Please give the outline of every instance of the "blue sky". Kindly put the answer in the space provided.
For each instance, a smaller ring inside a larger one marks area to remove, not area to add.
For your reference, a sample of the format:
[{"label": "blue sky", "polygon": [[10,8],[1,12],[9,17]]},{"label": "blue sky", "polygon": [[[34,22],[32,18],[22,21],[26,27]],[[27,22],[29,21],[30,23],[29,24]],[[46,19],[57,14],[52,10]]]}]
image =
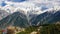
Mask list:
[{"label": "blue sky", "polygon": [[9,1],[18,2],[22,2],[26,0],[7,0]]},{"label": "blue sky", "polygon": [[[0,6],[5,6],[7,4],[3,1],[5,0],[0,0]],[[26,0],[6,0],[8,1],[17,2],[22,2]]]},{"label": "blue sky", "polygon": [[8,5],[3,1],[2,0],[1,6],[3,6]]}]

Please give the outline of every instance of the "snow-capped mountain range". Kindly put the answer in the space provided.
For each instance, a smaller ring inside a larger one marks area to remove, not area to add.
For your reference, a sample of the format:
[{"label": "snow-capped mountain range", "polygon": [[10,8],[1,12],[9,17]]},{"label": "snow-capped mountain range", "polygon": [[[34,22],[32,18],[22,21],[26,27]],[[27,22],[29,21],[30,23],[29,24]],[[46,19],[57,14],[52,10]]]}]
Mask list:
[{"label": "snow-capped mountain range", "polygon": [[[60,2],[59,4],[60,0],[18,0],[16,1],[18,2],[15,2],[13,2],[17,0],[4,0],[0,0],[2,4],[3,2],[4,1],[4,3],[6,3],[5,7],[4,5],[3,7],[5,11],[5,9],[11,11],[11,13],[15,12],[16,8],[17,10],[18,8],[25,11],[33,11],[31,10],[37,11],[41,11],[42,12],[46,10],[47,8],[47,10],[51,8],[55,8],[54,9],[57,7],[60,7]],[[22,1],[24,2],[19,2],[18,1]],[[21,8],[19,8],[19,7],[20,7]]]},{"label": "snow-capped mountain range", "polygon": [[[37,26],[47,24],[55,24],[55,23],[60,21],[60,10],[55,10],[51,8],[51,9],[48,10],[44,12],[39,14],[31,13],[25,14],[23,10],[23,13],[22,10],[18,10],[15,12],[9,15],[1,20],[0,21],[0,27],[3,28],[4,28],[10,25],[15,26],[24,27],[33,26]],[[3,25],[3,26],[2,27],[2,25]]]},{"label": "snow-capped mountain range", "polygon": [[[27,26],[29,25],[29,26],[33,25],[36,26],[44,24],[50,24],[56,22],[60,20],[60,14],[59,16],[60,12],[60,2],[59,4],[60,0],[23,0],[25,1],[19,0],[23,2],[17,2],[13,0],[14,1],[10,0],[4,0],[4,3],[7,5],[3,6],[0,6],[1,9],[0,14],[1,12],[0,16],[3,15],[4,16],[5,15],[5,17],[0,19],[0,24],[1,28],[3,24],[3,27],[6,27],[7,25],[11,25],[11,24],[15,26],[22,26],[20,27],[24,26],[22,27]],[[2,1],[1,3],[3,3]],[[5,14],[5,13],[6,13],[7,14]]]}]

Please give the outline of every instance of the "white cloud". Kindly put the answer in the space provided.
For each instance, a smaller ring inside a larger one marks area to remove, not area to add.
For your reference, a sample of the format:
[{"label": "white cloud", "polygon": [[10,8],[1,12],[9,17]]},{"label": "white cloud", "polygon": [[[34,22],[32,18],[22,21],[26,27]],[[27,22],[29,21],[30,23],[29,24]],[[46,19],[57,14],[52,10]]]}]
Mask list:
[{"label": "white cloud", "polygon": [[[11,2],[5,1],[8,5],[12,6],[10,5],[12,5],[16,8],[20,7],[20,9],[24,9],[24,11],[37,10],[37,11],[40,10],[40,12],[43,12],[45,10],[41,11],[41,9],[48,8],[49,9],[57,6],[60,7],[60,0],[27,0],[23,2],[13,2],[9,1]],[[11,8],[10,6],[9,8]],[[42,8],[43,7],[45,8]],[[14,10],[15,10],[15,9],[14,8]],[[13,12],[13,11],[12,10],[12,12]],[[38,9],[37,9],[37,8],[38,8]]]}]

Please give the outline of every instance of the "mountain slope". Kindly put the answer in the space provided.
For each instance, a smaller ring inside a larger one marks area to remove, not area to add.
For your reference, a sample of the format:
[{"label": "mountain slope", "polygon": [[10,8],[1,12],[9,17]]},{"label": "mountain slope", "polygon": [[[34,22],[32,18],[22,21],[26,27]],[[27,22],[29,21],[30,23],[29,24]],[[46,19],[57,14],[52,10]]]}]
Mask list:
[{"label": "mountain slope", "polygon": [[36,26],[36,25],[39,26],[37,25],[49,24],[54,24],[58,21],[60,21],[60,10],[59,10],[55,13],[54,14],[55,11],[50,12],[48,11],[39,15],[34,18],[31,19],[31,23]]},{"label": "mountain slope", "polygon": [[[53,10],[51,11],[47,11],[43,13],[36,15],[38,14],[29,14],[27,15],[23,13],[25,12],[18,11],[10,15],[9,15],[5,18],[0,21],[0,27],[5,27],[12,25],[13,26],[25,27],[32,26],[37,26],[47,24],[54,24],[59,21],[60,21],[60,10],[57,11]],[[2,25],[3,25],[4,26],[2,26]]]},{"label": "mountain slope", "polygon": [[6,27],[10,25],[15,26],[26,27],[29,25],[28,22],[28,21],[25,15],[19,12],[16,12],[14,13],[10,15],[9,15],[5,18],[0,21],[0,27]]}]

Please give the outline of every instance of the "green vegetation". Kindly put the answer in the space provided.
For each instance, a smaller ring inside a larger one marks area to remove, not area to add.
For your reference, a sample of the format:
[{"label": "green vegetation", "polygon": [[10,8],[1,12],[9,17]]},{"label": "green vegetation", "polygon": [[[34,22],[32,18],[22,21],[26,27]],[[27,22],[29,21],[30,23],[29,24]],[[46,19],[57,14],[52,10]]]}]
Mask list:
[{"label": "green vegetation", "polygon": [[[31,26],[25,29],[26,30],[18,33],[19,34],[29,34],[34,31],[35,31],[39,34],[60,34],[60,24],[49,24],[49,25],[40,27],[41,26],[37,27],[35,27]],[[41,28],[40,29],[38,32],[39,27]]]},{"label": "green vegetation", "polygon": [[24,29],[26,30],[18,33],[19,34],[29,34],[34,31],[37,31],[38,27],[31,26],[27,28]]},{"label": "green vegetation", "polygon": [[52,25],[44,26],[42,27],[40,31],[41,34],[60,34],[60,24],[50,24]]}]

